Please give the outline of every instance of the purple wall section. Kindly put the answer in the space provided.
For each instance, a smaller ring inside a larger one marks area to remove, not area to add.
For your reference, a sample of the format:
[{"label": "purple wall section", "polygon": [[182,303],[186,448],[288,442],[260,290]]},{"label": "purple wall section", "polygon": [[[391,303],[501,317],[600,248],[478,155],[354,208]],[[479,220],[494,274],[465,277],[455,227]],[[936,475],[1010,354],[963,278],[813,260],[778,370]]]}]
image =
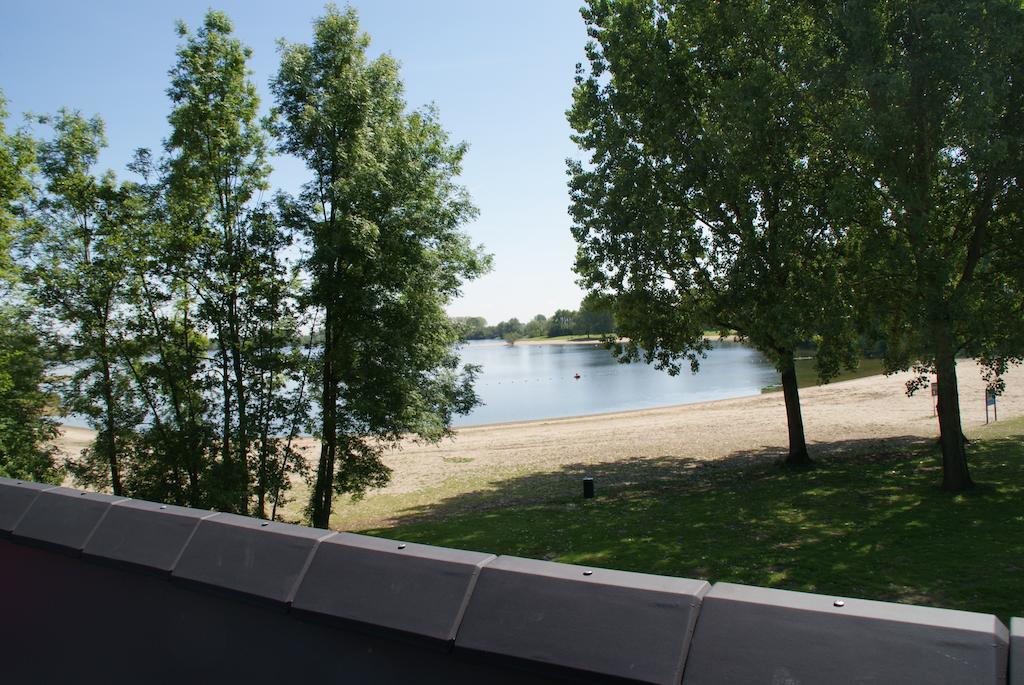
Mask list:
[{"label": "purple wall section", "polygon": [[[564,683],[569,682],[686,683],[1006,683],[1010,635],[1006,628],[990,615],[831,597],[517,559],[354,535],[0,479],[0,671],[9,683],[289,683]],[[1015,621],[1012,650],[1023,649]],[[1019,684],[1020,660],[1010,660]]]}]

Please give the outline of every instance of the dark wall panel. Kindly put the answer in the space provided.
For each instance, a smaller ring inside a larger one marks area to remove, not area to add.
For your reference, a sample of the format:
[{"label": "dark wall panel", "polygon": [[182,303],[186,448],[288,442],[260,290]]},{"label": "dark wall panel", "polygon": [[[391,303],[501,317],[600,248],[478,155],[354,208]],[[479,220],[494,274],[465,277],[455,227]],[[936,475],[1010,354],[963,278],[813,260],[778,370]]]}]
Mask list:
[{"label": "dark wall panel", "polygon": [[557,683],[564,681],[543,678],[524,680],[521,673],[460,661],[448,654],[409,644],[308,623],[269,608],[185,588],[155,576],[124,570],[0,540],[0,587],[4,588],[2,619],[0,623],[0,671],[4,683],[248,683],[437,683],[466,684]]}]

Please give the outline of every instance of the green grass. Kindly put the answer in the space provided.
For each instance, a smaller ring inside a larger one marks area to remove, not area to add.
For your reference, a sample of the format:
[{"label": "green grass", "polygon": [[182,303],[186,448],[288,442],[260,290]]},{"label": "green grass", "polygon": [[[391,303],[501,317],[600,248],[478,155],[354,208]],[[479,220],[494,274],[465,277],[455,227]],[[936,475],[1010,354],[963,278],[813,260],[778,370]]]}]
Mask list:
[{"label": "green grass", "polygon": [[[882,360],[878,358],[862,358],[857,368],[852,370],[842,369],[838,375],[828,382],[832,383],[880,374],[884,372]],[[813,358],[803,358],[796,360],[795,364],[798,384],[799,387],[811,387],[819,384],[817,373]]]},{"label": "green grass", "polygon": [[[842,369],[838,375],[828,381],[832,383],[881,374],[884,372],[883,363],[880,358],[861,358],[857,369]],[[820,385],[813,357],[796,358],[795,365],[797,376],[798,387],[802,388]],[[782,391],[782,385],[773,385],[762,388],[762,393]]]},{"label": "green grass", "polygon": [[[970,461],[977,489],[954,496],[938,490],[940,475],[937,447],[930,441],[903,439],[886,452],[857,446],[838,450],[808,471],[790,471],[773,464],[712,462],[632,484],[602,487],[607,479],[597,476],[598,499],[582,500],[576,477],[552,480],[553,474],[523,475],[490,485],[491,497],[466,492],[432,508],[422,508],[406,516],[407,524],[365,532],[409,541],[619,569],[995,613],[1003,619],[1024,614],[1024,597],[1019,590],[1024,564],[1024,418],[986,426],[971,436]],[[536,484],[563,482],[561,496],[542,486],[533,504],[522,496],[531,491],[531,478]],[[504,490],[518,497],[495,496]]]}]

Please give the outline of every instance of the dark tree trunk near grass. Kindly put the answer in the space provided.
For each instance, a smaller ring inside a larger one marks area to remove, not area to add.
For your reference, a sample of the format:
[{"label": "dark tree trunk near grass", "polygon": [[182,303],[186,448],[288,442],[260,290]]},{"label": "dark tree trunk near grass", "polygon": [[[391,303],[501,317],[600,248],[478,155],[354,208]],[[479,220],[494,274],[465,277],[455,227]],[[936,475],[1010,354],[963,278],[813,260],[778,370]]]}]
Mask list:
[{"label": "dark tree trunk near grass", "polygon": [[943,469],[942,489],[949,492],[960,492],[973,488],[974,484],[969,473],[963,436],[959,406],[955,357],[950,351],[936,357],[935,363],[938,385],[938,399],[936,411],[938,416]]},{"label": "dark tree trunk near grass", "polygon": [[322,390],[322,421],[321,452],[313,494],[310,505],[310,517],[311,525],[318,528],[328,528],[332,502],[337,445],[337,390],[338,384],[334,361],[335,350],[334,317],[333,307],[329,303],[325,308]]},{"label": "dark tree trunk near grass", "polygon": [[780,361],[783,392],[787,416],[789,449],[785,464],[791,466],[808,466],[811,461],[806,445],[793,352],[789,351],[780,352]]},{"label": "dark tree trunk near grass", "polygon": [[109,360],[105,356],[107,352],[105,334],[102,338],[101,349],[104,356],[102,360],[103,374],[103,383],[102,390],[105,408],[106,449],[113,495],[121,496],[123,492],[117,455],[115,411],[115,399],[113,393],[113,383]]}]

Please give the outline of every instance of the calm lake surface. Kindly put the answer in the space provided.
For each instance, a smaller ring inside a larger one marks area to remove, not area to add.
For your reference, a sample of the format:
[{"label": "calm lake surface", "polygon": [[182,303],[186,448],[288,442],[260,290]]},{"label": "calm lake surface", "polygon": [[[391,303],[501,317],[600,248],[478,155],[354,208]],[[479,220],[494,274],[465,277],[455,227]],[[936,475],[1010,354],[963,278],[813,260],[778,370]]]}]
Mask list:
[{"label": "calm lake surface", "polygon": [[760,353],[739,343],[719,341],[701,364],[699,373],[693,375],[687,367],[675,377],[642,363],[621,364],[601,345],[582,344],[509,346],[498,341],[472,341],[461,349],[463,362],[482,365],[483,369],[477,381],[477,393],[485,403],[470,414],[456,418],[453,425],[462,426],[584,415],[707,401],[760,394],[761,388],[779,383],[779,375]]},{"label": "calm lake surface", "polygon": [[[686,368],[675,378],[644,363],[619,364],[606,349],[597,344],[508,345],[501,341],[469,341],[460,351],[463,362],[483,366],[476,385],[477,392],[484,403],[468,415],[456,417],[452,425],[463,426],[586,415],[700,402],[760,394],[762,387],[779,384],[779,375],[760,353],[740,343],[718,341],[701,364],[699,373],[693,374]],[[70,414],[60,420],[66,425],[84,427],[88,425],[84,417]]]}]

